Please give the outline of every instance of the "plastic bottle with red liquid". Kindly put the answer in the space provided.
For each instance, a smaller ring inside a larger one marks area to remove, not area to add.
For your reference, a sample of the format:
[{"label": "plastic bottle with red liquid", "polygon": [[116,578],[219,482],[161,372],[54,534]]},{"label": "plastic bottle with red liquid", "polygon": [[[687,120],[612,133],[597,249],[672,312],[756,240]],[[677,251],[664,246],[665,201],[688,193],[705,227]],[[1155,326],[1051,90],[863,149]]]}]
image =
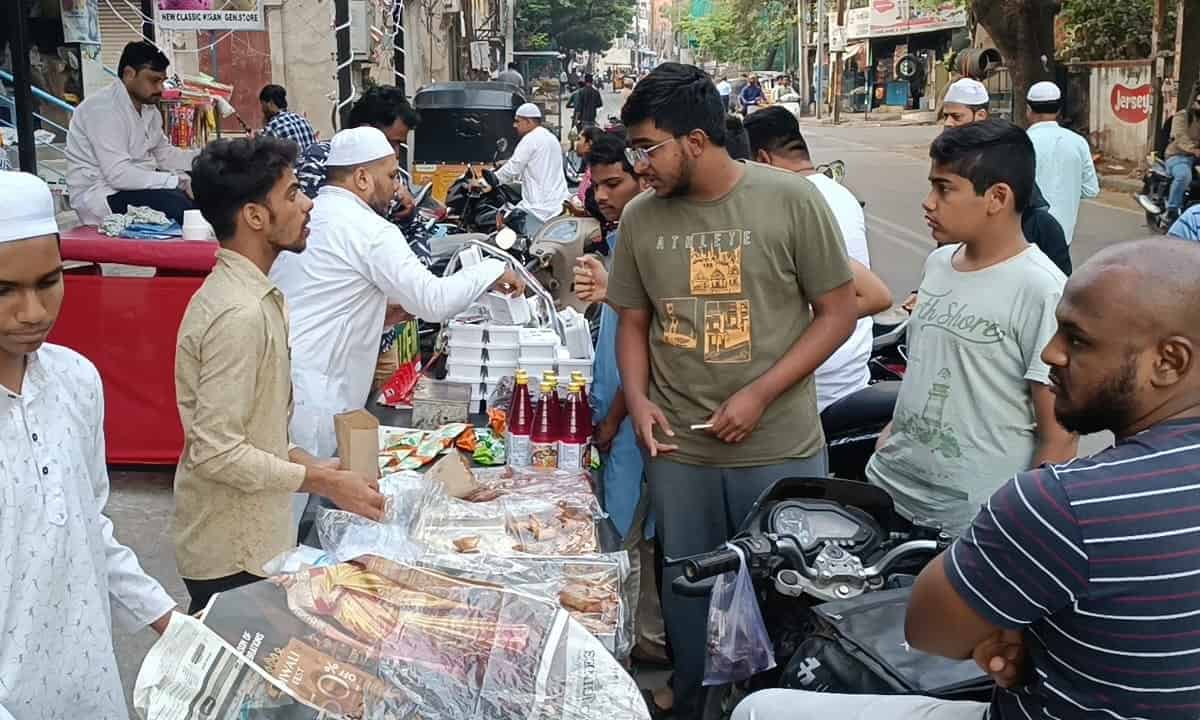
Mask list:
[{"label": "plastic bottle with red liquid", "polygon": [[552,469],[558,467],[558,445],[561,414],[557,394],[551,384],[544,382],[540,385],[540,398],[535,412],[531,438],[531,466],[539,468]]},{"label": "plastic bottle with red liquid", "polygon": [[572,383],[569,387],[564,409],[563,430],[559,442],[559,467],[564,469],[579,470],[585,467],[584,462],[587,455],[587,447],[591,433],[590,413],[580,385]]},{"label": "plastic bottle with red liquid", "polygon": [[507,417],[508,429],[506,439],[508,462],[512,467],[528,467],[531,462],[531,438],[534,420],[533,404],[529,389],[528,375],[523,371],[517,371],[515,378],[515,383]]}]

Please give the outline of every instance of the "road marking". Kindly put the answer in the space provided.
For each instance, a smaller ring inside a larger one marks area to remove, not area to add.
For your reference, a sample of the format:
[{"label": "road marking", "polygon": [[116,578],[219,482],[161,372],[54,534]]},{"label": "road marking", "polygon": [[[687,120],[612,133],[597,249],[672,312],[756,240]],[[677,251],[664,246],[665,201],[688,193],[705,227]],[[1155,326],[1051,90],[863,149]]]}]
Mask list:
[{"label": "road marking", "polygon": [[[867,213],[869,237],[873,235],[880,235],[896,244],[908,249],[923,259],[935,248],[931,237],[921,235],[909,229],[870,213]],[[871,225],[879,225],[899,235],[887,233],[872,233],[870,229]]]},{"label": "road marking", "polygon": [[1087,199],[1083,201],[1104,208],[1112,209],[1140,216],[1144,216],[1144,211],[1128,208],[1094,199]]}]

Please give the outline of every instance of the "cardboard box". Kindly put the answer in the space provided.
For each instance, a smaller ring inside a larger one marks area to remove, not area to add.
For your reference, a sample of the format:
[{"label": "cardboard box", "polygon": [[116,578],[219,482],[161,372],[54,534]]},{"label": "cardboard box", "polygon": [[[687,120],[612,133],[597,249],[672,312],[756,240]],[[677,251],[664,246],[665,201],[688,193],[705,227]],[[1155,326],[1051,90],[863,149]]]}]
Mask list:
[{"label": "cardboard box", "polygon": [[364,409],[334,415],[334,424],[339,456],[343,468],[362,473],[373,479],[379,476],[379,420]]}]

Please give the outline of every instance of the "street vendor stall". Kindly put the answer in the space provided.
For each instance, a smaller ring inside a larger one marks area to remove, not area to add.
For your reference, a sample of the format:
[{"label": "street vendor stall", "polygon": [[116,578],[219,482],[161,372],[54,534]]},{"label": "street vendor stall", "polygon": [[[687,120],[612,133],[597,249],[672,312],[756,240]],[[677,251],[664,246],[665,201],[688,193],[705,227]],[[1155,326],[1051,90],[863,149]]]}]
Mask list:
[{"label": "street vendor stall", "polygon": [[[64,275],[66,301],[49,340],[72,348],[90,359],[99,370],[105,391],[105,428],[108,462],[118,464],[176,464],[184,443],[174,391],[174,359],[177,332],[185,307],[215,263],[216,243],[144,241],[108,238],[85,226],[62,233],[62,258],[71,268]],[[137,268],[119,275],[102,273],[101,264],[117,264]]]},{"label": "street vendor stall", "polygon": [[[378,522],[317,502],[310,502],[313,536],[263,566],[269,579],[214,596],[200,622],[173,623],[142,665],[133,699],[144,716],[177,720],[268,716],[267,707],[291,718],[421,717],[425,718],[524,717],[576,720],[646,720],[648,713],[634,681],[620,666],[632,649],[637,585],[625,553],[595,493],[591,474],[597,458],[585,445],[592,432],[585,397],[591,374],[590,336],[580,347],[571,309],[562,309],[528,271],[521,270],[529,296],[487,295],[448,324],[448,375],[442,380],[400,369],[366,408],[334,416],[337,451],[344,468],[379,476],[385,511]],[[486,255],[513,260],[502,251],[476,240],[454,255],[449,269]],[[210,697],[221,710],[214,714],[198,709],[199,697]],[[204,678],[219,676],[231,680],[212,690]]]}]

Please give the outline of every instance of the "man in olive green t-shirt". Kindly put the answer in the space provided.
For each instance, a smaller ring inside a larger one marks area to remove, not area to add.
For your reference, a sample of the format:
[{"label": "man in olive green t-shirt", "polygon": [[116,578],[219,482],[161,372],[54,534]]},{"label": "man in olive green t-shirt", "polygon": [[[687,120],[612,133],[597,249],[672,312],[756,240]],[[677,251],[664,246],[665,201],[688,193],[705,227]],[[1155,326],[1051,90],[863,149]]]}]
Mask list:
[{"label": "man in olive green t-shirt", "polygon": [[[638,197],[624,211],[608,297],[620,310],[618,357],[630,417],[649,457],[646,468],[653,511],[666,558],[678,558],[715,549],[738,529],[759,494],[781,477],[825,475],[827,467],[812,374],[851,334],[857,315],[852,276],[836,221],[818,191],[802,177],[762,165],[734,162],[724,149],[725,116],[717,89],[703,72],[695,67],[666,62],[643,79],[623,106],[622,119],[628,130],[630,161],[653,190]],[[676,717],[696,716],[704,665],[708,599],[676,596],[669,588],[681,569],[671,566],[664,574],[663,610],[676,661],[673,683]]]}]

